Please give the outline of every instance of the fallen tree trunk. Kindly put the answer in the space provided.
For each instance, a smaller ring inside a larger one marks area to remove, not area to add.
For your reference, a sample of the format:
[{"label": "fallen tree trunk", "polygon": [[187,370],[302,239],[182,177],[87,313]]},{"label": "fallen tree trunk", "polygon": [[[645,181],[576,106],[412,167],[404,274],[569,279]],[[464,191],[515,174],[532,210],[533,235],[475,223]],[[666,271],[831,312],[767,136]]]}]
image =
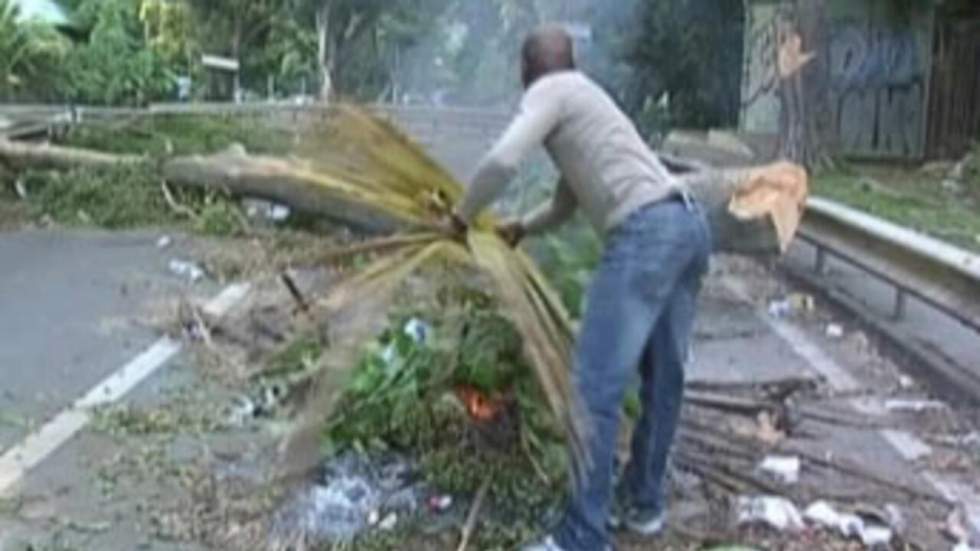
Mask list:
[{"label": "fallen tree trunk", "polygon": [[0,160],[10,168],[15,170],[34,169],[44,169],[67,170],[82,167],[100,168],[137,163],[144,161],[143,157],[132,155],[118,155],[83,149],[63,147],[45,143],[39,144],[9,141],[0,137]]},{"label": "fallen tree trunk", "polygon": [[178,157],[165,161],[161,164],[161,174],[165,180],[175,185],[221,189],[237,196],[261,198],[288,206],[297,211],[320,215],[364,230],[377,231],[393,231],[405,226],[409,223],[332,193],[318,184],[297,163],[279,158],[249,155],[240,147],[233,147],[218,154],[203,156],[199,155]]},{"label": "fallen tree trunk", "polygon": [[218,154],[184,156],[158,161],[142,156],[109,154],[90,150],[45,144],[33,144],[0,140],[0,163],[16,171],[30,169],[70,170],[80,168],[104,168],[130,164],[156,163],[162,180],[178,186],[219,189],[237,196],[260,198],[288,206],[295,211],[319,215],[368,231],[391,231],[405,225],[402,221],[381,214],[369,208],[329,192],[305,174],[298,164],[285,159],[249,155],[241,146],[234,146]]},{"label": "fallen tree trunk", "polygon": [[[391,231],[411,226],[410,222],[331,192],[316,182],[315,174],[308,171],[301,162],[282,158],[250,155],[240,145],[216,154],[184,156],[156,161],[142,156],[109,154],[96,151],[45,144],[30,144],[0,139],[0,162],[14,170],[35,169],[65,170],[82,167],[98,168],[155,161],[162,179],[172,184],[189,187],[222,189],[236,196],[261,198],[288,206],[294,210],[322,216],[367,231]],[[783,253],[794,235],[802,213],[807,193],[807,176],[801,168],[788,162],[745,169],[696,169],[679,176],[705,207],[712,227],[716,250],[750,255]]]}]

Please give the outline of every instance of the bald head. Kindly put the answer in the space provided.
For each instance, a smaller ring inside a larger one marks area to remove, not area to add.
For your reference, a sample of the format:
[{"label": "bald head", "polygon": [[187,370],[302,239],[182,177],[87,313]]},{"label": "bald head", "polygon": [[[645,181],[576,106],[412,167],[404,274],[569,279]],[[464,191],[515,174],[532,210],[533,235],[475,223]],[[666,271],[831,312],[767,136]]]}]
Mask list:
[{"label": "bald head", "polygon": [[538,27],[529,34],[524,43],[522,50],[523,79],[525,87],[529,86],[540,77],[558,71],[571,70],[575,68],[572,38],[564,28],[558,25],[550,24]]}]

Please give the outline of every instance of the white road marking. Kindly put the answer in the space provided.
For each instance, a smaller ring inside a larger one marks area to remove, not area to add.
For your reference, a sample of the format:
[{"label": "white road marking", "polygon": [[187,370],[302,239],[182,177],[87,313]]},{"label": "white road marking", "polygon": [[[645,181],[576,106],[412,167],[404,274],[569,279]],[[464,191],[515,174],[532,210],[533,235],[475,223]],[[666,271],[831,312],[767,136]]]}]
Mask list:
[{"label": "white road marking", "polygon": [[[0,496],[5,496],[18,484],[29,471],[37,466],[80,431],[90,421],[93,408],[111,403],[120,399],[177,355],[181,348],[181,343],[168,337],[162,337],[142,353],[98,384],[81,398],[21,442],[7,450],[0,458]],[[216,297],[207,303],[203,309],[208,315],[221,316],[225,314],[248,293],[250,286],[246,284],[235,284],[227,287]]]},{"label": "white road marking", "polygon": [[[756,308],[756,315],[790,346],[797,355],[806,361],[809,366],[820,375],[826,379],[831,388],[838,392],[847,393],[861,390],[861,386],[858,381],[816,345],[799,329],[786,321],[776,318]],[[724,284],[737,298],[749,304],[754,304],[742,281],[727,277]]]},{"label": "white road marking", "polygon": [[905,460],[913,462],[928,456],[932,454],[932,448],[927,444],[913,434],[904,431],[889,429],[883,429],[878,432]]}]

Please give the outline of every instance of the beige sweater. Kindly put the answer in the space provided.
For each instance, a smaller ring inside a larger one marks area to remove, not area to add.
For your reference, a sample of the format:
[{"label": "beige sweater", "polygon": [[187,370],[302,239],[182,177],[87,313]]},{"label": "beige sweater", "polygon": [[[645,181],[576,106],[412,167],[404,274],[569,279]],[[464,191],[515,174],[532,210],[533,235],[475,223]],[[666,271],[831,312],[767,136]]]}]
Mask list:
[{"label": "beige sweater", "polygon": [[580,206],[596,230],[603,234],[615,227],[638,208],[666,197],[679,184],[642,139],[635,127],[604,90],[579,71],[566,71],[542,77],[525,92],[518,114],[504,134],[479,165],[458,211],[463,220],[470,222],[503,192],[516,173],[520,163],[534,148],[543,144],[562,175],[553,200],[541,206],[524,220],[528,233],[536,233],[560,224]]}]

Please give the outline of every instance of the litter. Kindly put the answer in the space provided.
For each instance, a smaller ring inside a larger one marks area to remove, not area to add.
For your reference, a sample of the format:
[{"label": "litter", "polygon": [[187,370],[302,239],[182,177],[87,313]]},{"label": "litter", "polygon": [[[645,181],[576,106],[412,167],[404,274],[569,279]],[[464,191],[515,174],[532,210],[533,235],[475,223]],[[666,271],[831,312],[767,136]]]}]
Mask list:
[{"label": "litter", "polygon": [[858,538],[866,547],[872,547],[886,545],[890,542],[893,536],[893,531],[890,527],[867,523],[858,515],[850,513],[841,513],[834,509],[828,502],[820,500],[811,504],[804,513],[804,518],[812,523],[838,532],[843,536],[849,538]]},{"label": "litter", "polygon": [[428,503],[429,509],[436,512],[443,512],[449,509],[453,503],[453,498],[449,495],[434,495],[429,498]]},{"label": "litter", "polygon": [[778,300],[776,301],[771,301],[768,308],[768,312],[770,316],[778,318],[788,317],[792,312],[792,307],[787,300]]},{"label": "litter", "polygon": [[250,397],[242,395],[235,398],[228,414],[229,422],[232,426],[241,427],[245,425],[249,421],[257,416],[260,408]]},{"label": "litter", "polygon": [[168,265],[169,270],[175,275],[187,278],[191,283],[196,282],[203,278],[205,273],[200,267],[193,263],[178,259],[172,259]]},{"label": "litter", "polygon": [[765,458],[759,467],[759,469],[781,483],[789,485],[798,483],[801,466],[801,461],[799,457],[795,456],[777,456],[773,455]]},{"label": "litter", "polygon": [[22,200],[28,200],[28,192],[23,180],[18,178],[14,184],[15,190],[18,196]]},{"label": "litter", "polygon": [[384,531],[389,531],[394,529],[397,523],[398,518],[396,513],[390,513],[382,520],[378,524],[379,528]]},{"label": "litter", "polygon": [[413,513],[423,502],[427,490],[414,480],[415,472],[410,463],[395,454],[371,458],[351,451],[332,458],[324,464],[315,484],[302,489],[278,512],[273,527],[273,538],[298,532],[307,533],[317,541],[348,541],[372,527],[381,530],[393,530],[397,524],[400,515]]},{"label": "litter", "polygon": [[416,318],[412,318],[405,324],[404,329],[405,334],[413,339],[416,344],[423,344],[427,341],[430,330],[430,327],[424,322]]},{"label": "litter", "polygon": [[800,293],[793,293],[782,299],[771,301],[768,310],[770,315],[774,317],[781,318],[790,316],[799,313],[812,312],[815,308],[815,301],[811,295]]},{"label": "litter", "polygon": [[914,380],[910,377],[906,375],[901,375],[899,378],[899,386],[903,389],[909,389],[915,386]]},{"label": "litter", "polygon": [[900,533],[905,530],[905,521],[903,513],[898,505],[891,503],[885,506],[885,512],[889,524],[896,532]]},{"label": "litter", "polygon": [[885,402],[885,408],[889,411],[903,411],[919,413],[929,410],[942,410],[947,408],[946,404],[940,401],[934,400],[919,400],[893,399]]},{"label": "litter", "polygon": [[785,498],[776,496],[761,496],[749,497],[743,496],[738,498],[737,505],[737,524],[763,523],[779,531],[797,532],[805,529],[803,519],[794,504]]},{"label": "litter", "polygon": [[[407,321],[403,327],[403,333],[411,339],[416,345],[424,345],[427,341],[432,328],[426,323],[416,318],[412,318]],[[398,349],[395,342],[391,342],[381,353],[381,359],[388,365],[392,364],[398,357]]]},{"label": "litter", "polygon": [[162,235],[157,241],[155,246],[159,249],[165,249],[169,247],[172,243],[172,238],[168,235]]},{"label": "litter", "polygon": [[860,539],[865,546],[870,548],[887,545],[891,542],[893,535],[892,530],[888,527],[872,525],[866,525],[860,534]]},{"label": "litter", "polygon": [[826,330],[826,335],[828,338],[837,339],[843,338],[844,334],[844,330],[842,326],[836,323],[832,323],[827,325]]},{"label": "litter", "polygon": [[949,446],[965,448],[980,448],[980,432],[972,432],[967,434],[957,435],[952,435],[936,436],[931,438],[934,442]]},{"label": "litter", "polygon": [[291,213],[291,209],[283,205],[259,199],[244,199],[242,203],[246,213],[251,218],[257,218],[261,217],[273,222],[281,222],[287,219]]}]

